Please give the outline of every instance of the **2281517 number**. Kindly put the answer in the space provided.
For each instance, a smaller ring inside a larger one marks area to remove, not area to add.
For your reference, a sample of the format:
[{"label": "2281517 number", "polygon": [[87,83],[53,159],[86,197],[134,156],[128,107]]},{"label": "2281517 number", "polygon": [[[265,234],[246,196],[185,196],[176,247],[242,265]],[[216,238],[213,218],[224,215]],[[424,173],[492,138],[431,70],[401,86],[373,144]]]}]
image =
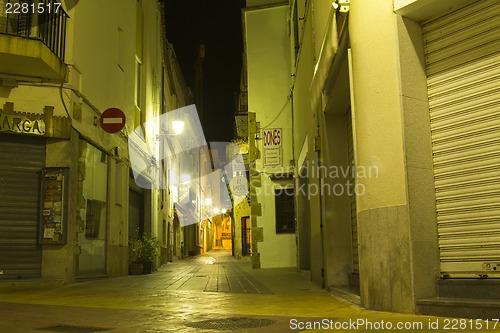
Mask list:
[{"label": "2281517 number", "polygon": [[5,3],[5,14],[32,14],[39,13],[37,14],[50,13],[58,13],[61,7],[61,3],[57,2],[44,4],[45,3],[39,3],[37,4],[33,3],[14,3]]},{"label": "2281517 number", "polygon": [[491,328],[495,330],[499,322],[499,319],[489,319],[485,320],[477,319],[463,319],[454,318],[450,319],[445,317],[443,324],[443,330],[456,330],[460,331],[469,330],[481,330],[485,329],[487,330]]}]

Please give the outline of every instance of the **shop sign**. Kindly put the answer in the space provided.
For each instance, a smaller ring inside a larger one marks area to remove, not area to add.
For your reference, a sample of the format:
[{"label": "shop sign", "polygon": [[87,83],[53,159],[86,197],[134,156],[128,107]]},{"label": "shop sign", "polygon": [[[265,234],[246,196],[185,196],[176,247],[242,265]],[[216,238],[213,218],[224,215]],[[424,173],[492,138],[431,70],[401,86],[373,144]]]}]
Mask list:
[{"label": "shop sign", "polygon": [[39,118],[32,120],[25,116],[14,114],[0,114],[0,132],[9,132],[23,134],[41,135],[45,135],[45,123],[43,119]]},{"label": "shop sign", "polygon": [[231,193],[235,196],[243,196],[247,195],[248,191],[248,189],[247,178],[242,176],[236,176],[231,179],[230,184]]},{"label": "shop sign", "polygon": [[262,131],[264,167],[271,167],[282,166],[282,128],[276,128],[274,129],[266,129]]}]

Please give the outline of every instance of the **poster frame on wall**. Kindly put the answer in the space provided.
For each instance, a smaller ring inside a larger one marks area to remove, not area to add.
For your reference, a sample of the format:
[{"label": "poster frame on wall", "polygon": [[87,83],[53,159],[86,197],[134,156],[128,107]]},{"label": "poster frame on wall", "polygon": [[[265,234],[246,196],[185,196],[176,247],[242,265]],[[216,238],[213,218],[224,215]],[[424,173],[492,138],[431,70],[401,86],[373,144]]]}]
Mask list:
[{"label": "poster frame on wall", "polygon": [[40,198],[38,242],[42,245],[63,245],[67,243],[68,211],[68,203],[69,169],[68,167],[47,167],[41,170],[40,185],[41,183]]}]

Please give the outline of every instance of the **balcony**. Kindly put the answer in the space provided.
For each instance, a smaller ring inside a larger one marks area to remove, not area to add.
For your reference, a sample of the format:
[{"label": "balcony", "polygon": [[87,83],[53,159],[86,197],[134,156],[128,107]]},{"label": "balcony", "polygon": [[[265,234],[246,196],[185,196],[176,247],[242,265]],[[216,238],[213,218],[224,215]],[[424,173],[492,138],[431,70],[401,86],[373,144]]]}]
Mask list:
[{"label": "balcony", "polygon": [[238,108],[237,113],[241,114],[244,113],[248,113],[248,91],[244,90],[245,91],[240,91],[238,98]]},{"label": "balcony", "polygon": [[68,17],[58,1],[54,0],[0,0],[2,7],[0,14],[0,72],[16,76],[27,76],[60,81],[64,79],[66,69],[64,62],[66,35],[66,22]]}]

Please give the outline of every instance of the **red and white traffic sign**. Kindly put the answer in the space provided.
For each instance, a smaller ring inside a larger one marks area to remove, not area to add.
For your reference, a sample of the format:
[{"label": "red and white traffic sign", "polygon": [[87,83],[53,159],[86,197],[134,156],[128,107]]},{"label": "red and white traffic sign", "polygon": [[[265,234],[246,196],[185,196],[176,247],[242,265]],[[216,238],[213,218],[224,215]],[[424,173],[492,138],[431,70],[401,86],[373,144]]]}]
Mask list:
[{"label": "red and white traffic sign", "polygon": [[125,125],[126,121],[126,117],[124,113],[120,109],[116,108],[108,108],[101,114],[100,118],[100,122],[101,128],[105,131],[109,133],[116,133],[122,130]]}]

